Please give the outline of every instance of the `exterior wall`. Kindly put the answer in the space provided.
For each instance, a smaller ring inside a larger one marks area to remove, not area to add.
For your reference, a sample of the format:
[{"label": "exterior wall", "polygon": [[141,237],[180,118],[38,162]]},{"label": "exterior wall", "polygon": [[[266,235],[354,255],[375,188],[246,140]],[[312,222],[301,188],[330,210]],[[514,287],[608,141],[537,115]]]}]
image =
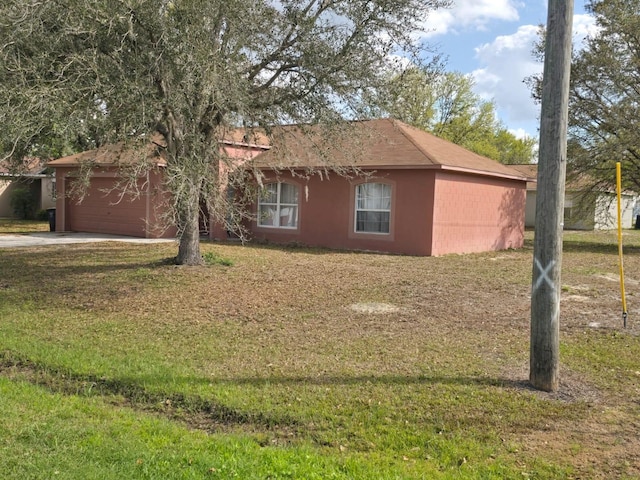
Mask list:
[{"label": "exterior wall", "polygon": [[[603,230],[616,229],[618,226],[617,199],[616,195],[611,194],[609,195],[601,195],[597,198],[596,202],[594,222],[594,229]],[[633,228],[634,222],[633,213],[637,199],[629,195],[621,195],[621,220],[622,228],[627,229]]]},{"label": "exterior wall", "polygon": [[94,172],[83,199],[73,198],[70,191],[74,181],[73,175],[74,169],[58,167],[56,171],[56,182],[58,192],[56,206],[56,231],[76,231],[133,236],[150,238],[173,237],[176,233],[174,228],[164,229],[159,218],[166,196],[161,193],[159,186],[162,179],[161,172],[153,171],[149,173],[149,178],[140,178],[137,185],[144,191],[139,198],[134,199],[127,195],[121,196],[117,190],[107,192],[113,188],[117,180],[117,170],[103,170]]},{"label": "exterior wall", "polygon": [[11,193],[14,187],[11,180],[0,179],[0,217],[13,217],[13,212],[10,205]]},{"label": "exterior wall", "polygon": [[[581,195],[575,192],[566,192],[564,203],[564,229],[575,230],[604,230],[617,228],[617,199],[615,194],[606,194],[598,196],[595,200],[591,199],[589,201],[581,200]],[[636,197],[631,195],[622,195],[621,201],[622,217],[622,228],[627,229],[633,228],[635,224],[634,210],[636,212],[638,202]],[[535,207],[536,191],[527,191],[525,227],[535,227]]]},{"label": "exterior wall", "polygon": [[[594,198],[590,196],[583,200],[579,193],[572,193],[568,192],[565,197],[565,214],[564,229],[589,230],[608,230],[617,228],[617,196],[614,194],[601,194]],[[621,212],[622,228],[627,229],[633,228],[635,219],[633,213],[636,206],[636,198],[631,195],[622,195],[621,200]]]},{"label": "exterior wall", "polygon": [[[291,230],[258,226],[256,221],[251,223],[250,230],[255,240],[284,244],[291,243],[340,249],[365,250],[415,255],[436,255],[487,251],[522,247],[524,240],[524,221],[526,194],[524,181],[501,179],[464,174],[437,172],[433,170],[387,170],[377,172],[370,182],[383,182],[392,184],[391,230],[389,235],[355,233],[354,223],[355,207],[355,186],[365,179],[348,180],[338,177],[322,180],[315,176],[307,180],[292,178],[290,174],[282,174],[278,180],[299,185],[299,215],[298,228]],[[257,215],[257,205],[252,212]]]},{"label": "exterior wall", "polygon": [[49,208],[46,202],[51,200],[50,195],[45,196],[44,192],[41,192],[41,186],[47,178],[19,177],[10,179],[0,179],[0,217],[13,217],[14,215],[11,203],[12,192],[19,188],[26,188],[31,190],[33,199],[35,200],[35,215],[41,209]]},{"label": "exterior wall", "polygon": [[564,207],[563,228],[567,230],[594,230],[595,208],[595,204],[593,199],[586,201],[581,201],[579,194],[569,192],[565,192]]},{"label": "exterior wall", "polygon": [[535,227],[536,203],[537,199],[537,190],[527,190],[526,193],[525,219],[525,227],[530,228]]},{"label": "exterior wall", "polygon": [[524,181],[442,172],[437,172],[435,184],[435,196],[432,256],[453,253],[466,253],[497,250],[522,247],[524,240],[524,220],[526,185]]},{"label": "exterior wall", "polygon": [[41,179],[41,203],[40,208],[43,209],[55,208],[56,204],[56,186],[55,177],[45,177]]},{"label": "exterior wall", "polygon": [[[293,230],[257,226],[256,220],[251,223],[250,230],[255,240],[286,244],[291,243],[340,249],[374,251],[414,255],[431,255],[431,215],[433,208],[433,196],[434,172],[427,170],[381,170],[365,181],[389,183],[392,187],[390,234],[364,234],[355,232],[355,189],[357,184],[364,182],[365,178],[348,179],[337,176],[321,179],[316,175],[308,179],[292,178],[290,173],[281,174],[279,180],[299,185],[299,202],[298,227]],[[257,204],[252,211],[257,213]],[[269,180],[277,180],[273,175]]]}]

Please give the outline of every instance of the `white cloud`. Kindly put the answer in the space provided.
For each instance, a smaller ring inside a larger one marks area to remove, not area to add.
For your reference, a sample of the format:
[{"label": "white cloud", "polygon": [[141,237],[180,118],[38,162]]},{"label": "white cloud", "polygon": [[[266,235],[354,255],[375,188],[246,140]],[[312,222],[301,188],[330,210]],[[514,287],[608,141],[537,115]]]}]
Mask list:
[{"label": "white cloud", "polygon": [[515,129],[508,129],[508,131],[512,134],[518,139],[525,139],[530,138],[533,136],[523,128],[517,128]]},{"label": "white cloud", "polygon": [[586,38],[594,36],[598,33],[600,29],[595,22],[595,17],[587,14],[575,14],[573,21],[573,30],[572,28],[573,36],[574,48],[579,49],[582,47]]},{"label": "white cloud", "polygon": [[[529,88],[522,82],[526,77],[542,72],[543,65],[534,59],[531,52],[535,43],[538,39],[538,25],[522,25],[514,34],[498,36],[492,41],[481,45],[475,49],[476,58],[482,67],[472,72],[476,85],[476,92],[486,99],[495,101],[500,118],[516,132],[523,130],[530,136],[536,136],[539,114],[539,106],[534,103]],[[573,27],[574,48],[580,49],[586,37],[596,34],[598,30],[591,15],[575,15]]]},{"label": "white cloud", "polygon": [[517,32],[511,35],[498,36],[492,42],[484,44],[476,48],[476,57],[483,67],[472,72],[476,83],[476,92],[484,98],[494,100],[503,121],[510,125],[536,121],[538,108],[533,102],[528,88],[523,81],[526,77],[542,71],[542,65],[535,60],[531,53],[538,36],[538,27],[533,25],[526,25],[518,28]]},{"label": "white cloud", "polygon": [[[539,26],[533,22],[546,20],[547,0],[537,0],[538,7],[522,0],[454,0],[452,8],[433,11],[423,25],[428,32],[420,36],[431,41],[437,37],[446,39],[448,52],[456,52],[458,58],[464,58],[465,52],[471,50],[465,40],[482,36],[489,40],[474,49],[477,68],[471,72],[476,85],[475,91],[485,99],[495,101],[499,118],[519,137],[525,135],[536,137],[539,124],[539,107],[532,99],[530,90],[524,82],[525,78],[542,72],[543,65],[533,58],[532,51],[537,40]],[[579,50],[584,46],[585,39],[599,33],[593,16],[586,14],[575,14],[573,20],[573,37],[574,49]],[[504,33],[504,25],[510,22],[515,25],[521,21],[526,24],[520,25],[514,33],[491,37],[491,29],[500,28]],[[521,14],[527,18],[521,20]],[[497,21],[502,24],[497,28]],[[542,14],[540,19],[535,17]]]},{"label": "white cloud", "polygon": [[450,33],[458,33],[465,30],[485,30],[488,23],[493,20],[512,21],[517,21],[519,17],[517,8],[522,3],[512,0],[457,0],[451,8],[437,10],[431,13],[428,18],[423,24],[428,37]]}]

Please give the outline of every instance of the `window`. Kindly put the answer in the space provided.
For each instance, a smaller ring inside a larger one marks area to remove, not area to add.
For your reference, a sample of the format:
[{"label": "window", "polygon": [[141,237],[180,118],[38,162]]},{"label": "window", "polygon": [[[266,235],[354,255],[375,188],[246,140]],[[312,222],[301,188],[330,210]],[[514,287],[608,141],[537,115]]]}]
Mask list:
[{"label": "window", "polygon": [[296,229],[298,222],[298,188],[291,184],[278,182],[266,184],[258,200],[258,225],[268,227]]},{"label": "window", "polygon": [[390,233],[391,193],[391,185],[379,183],[364,183],[356,186],[355,207],[355,231],[358,233],[373,233],[386,234]]}]

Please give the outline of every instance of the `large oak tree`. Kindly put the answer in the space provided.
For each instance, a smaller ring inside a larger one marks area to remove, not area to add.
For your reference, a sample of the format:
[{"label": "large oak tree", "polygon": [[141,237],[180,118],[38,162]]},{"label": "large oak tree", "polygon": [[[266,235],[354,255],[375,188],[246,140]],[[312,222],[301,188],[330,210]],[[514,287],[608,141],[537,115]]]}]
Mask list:
[{"label": "large oak tree", "polygon": [[160,133],[167,163],[166,176],[173,200],[173,217],[180,234],[177,263],[200,264],[198,220],[201,202],[207,202],[212,214],[223,217],[216,199],[220,189],[219,164],[226,161],[219,145],[226,130],[240,125],[249,129],[293,122],[328,123],[360,117],[366,92],[382,87],[390,58],[405,56],[417,61],[420,56],[417,32],[431,10],[446,6],[446,0],[6,0],[0,6],[0,115],[2,156],[17,160],[28,154],[46,151],[51,144],[88,148],[115,142],[147,142],[154,132]]}]

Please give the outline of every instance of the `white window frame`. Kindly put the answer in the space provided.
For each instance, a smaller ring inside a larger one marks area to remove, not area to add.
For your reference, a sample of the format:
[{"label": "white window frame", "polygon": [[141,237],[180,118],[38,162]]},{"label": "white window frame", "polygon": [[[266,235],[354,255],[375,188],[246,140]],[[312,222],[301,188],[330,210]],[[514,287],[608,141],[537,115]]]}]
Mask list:
[{"label": "white window frame", "polygon": [[[265,188],[270,185],[277,185],[276,190],[276,202],[265,202],[262,195],[259,195],[258,200],[258,208],[257,223],[260,228],[275,228],[293,230],[298,229],[299,219],[299,190],[298,186],[292,183],[284,182],[269,182],[264,185]],[[282,185],[287,185],[296,189],[296,197],[297,203],[283,203],[281,200]],[[295,213],[295,225],[281,225],[280,223],[283,216],[283,212],[287,209],[294,209]],[[262,223],[265,217],[262,215],[263,207],[267,207],[273,210],[274,223]]]},{"label": "white window frame", "polygon": [[[392,184],[380,182],[375,182],[367,183],[362,183],[355,185],[354,219],[353,230],[355,234],[380,235],[386,236],[391,234],[391,228],[392,224],[391,220],[392,212],[393,190]],[[361,194],[361,189],[374,185],[381,185],[387,189],[388,189],[388,194],[389,208],[359,208],[359,201]],[[358,212],[373,212],[386,213],[388,214],[387,231],[378,231],[358,230]]]}]

